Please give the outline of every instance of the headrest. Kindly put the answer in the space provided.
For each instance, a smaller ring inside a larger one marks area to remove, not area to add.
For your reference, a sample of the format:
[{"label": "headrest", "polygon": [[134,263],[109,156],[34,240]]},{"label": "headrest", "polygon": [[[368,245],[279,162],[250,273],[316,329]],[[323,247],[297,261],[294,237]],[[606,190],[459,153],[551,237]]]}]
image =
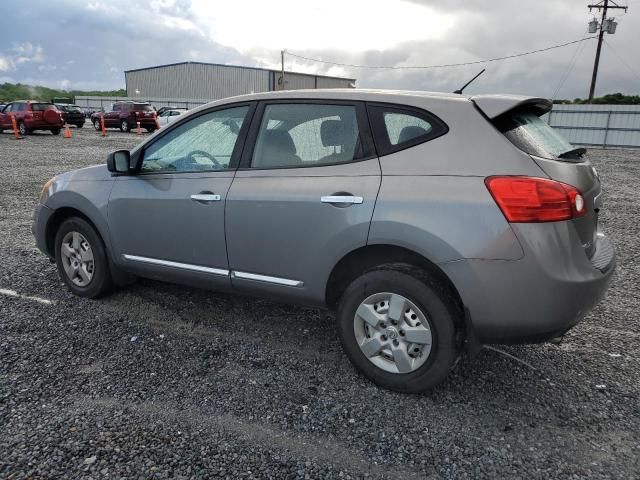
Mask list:
[{"label": "headrest", "polygon": [[296,155],[296,149],[293,140],[288,132],[283,130],[268,130],[264,132],[263,148],[265,155],[270,154],[285,154]]},{"label": "headrest", "polygon": [[400,132],[398,139],[398,144],[403,143],[414,139],[427,134],[430,129],[428,130],[418,126],[408,126],[403,128]]},{"label": "headrest", "polygon": [[341,120],[324,120],[321,125],[321,139],[323,146],[327,147],[330,146],[342,146],[347,143],[348,133],[345,129],[345,122]]}]

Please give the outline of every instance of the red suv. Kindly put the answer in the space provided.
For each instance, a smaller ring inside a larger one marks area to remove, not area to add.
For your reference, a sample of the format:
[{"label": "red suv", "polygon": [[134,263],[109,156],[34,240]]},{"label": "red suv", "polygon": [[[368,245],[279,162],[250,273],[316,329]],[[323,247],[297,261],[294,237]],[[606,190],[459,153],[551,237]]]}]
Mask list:
[{"label": "red suv", "polygon": [[22,136],[29,134],[33,130],[50,130],[54,135],[58,135],[64,125],[62,114],[51,102],[28,101],[15,101],[6,105],[0,114],[0,132],[5,129],[12,129],[11,115],[15,116],[16,121],[19,131]]},{"label": "red suv", "polygon": [[[138,121],[141,127],[146,129],[148,132],[152,132],[157,128],[156,119],[156,112],[150,104],[145,102],[138,102],[128,101],[126,102],[119,102],[112,105],[111,108],[104,112],[104,123],[106,128],[119,128],[123,132],[127,132],[137,127]],[[96,130],[101,130],[100,119],[101,112],[97,112],[91,115],[91,120]]]}]

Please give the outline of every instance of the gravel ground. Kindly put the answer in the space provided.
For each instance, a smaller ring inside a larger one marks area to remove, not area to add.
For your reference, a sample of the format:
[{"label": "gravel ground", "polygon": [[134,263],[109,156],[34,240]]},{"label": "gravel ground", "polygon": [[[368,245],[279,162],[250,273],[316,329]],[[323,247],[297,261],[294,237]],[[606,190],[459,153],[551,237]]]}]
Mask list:
[{"label": "gravel ground", "polygon": [[531,369],[493,351],[483,351],[473,360],[463,359],[446,382],[429,395],[404,395],[381,390],[356,374],[339,347],[331,313],[142,280],[104,300],[95,301],[74,297],[64,288],[53,265],[35,249],[30,230],[32,209],[43,183],[56,173],[101,162],[109,150],[132,147],[139,138],[111,130],[106,138],[86,127],[69,140],[45,133],[17,141],[7,133],[0,135],[0,287],[23,296],[0,295],[0,478],[345,478],[640,478],[640,330],[638,284],[640,246],[640,203],[637,186],[640,179],[640,151],[593,150],[591,156],[603,179],[606,193],[602,222],[617,244],[619,267],[608,297],[557,346],[549,344],[504,348],[537,369]]}]

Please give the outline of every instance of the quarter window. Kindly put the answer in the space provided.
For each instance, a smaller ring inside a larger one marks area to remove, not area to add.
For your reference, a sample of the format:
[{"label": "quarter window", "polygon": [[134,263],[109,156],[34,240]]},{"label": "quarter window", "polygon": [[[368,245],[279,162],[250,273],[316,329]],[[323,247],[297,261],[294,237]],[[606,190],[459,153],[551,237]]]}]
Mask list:
[{"label": "quarter window", "polygon": [[298,167],[313,166],[349,162],[363,157],[363,148],[357,118],[356,107],[352,105],[293,104],[266,105],[257,138],[251,164],[251,168]]},{"label": "quarter window", "polygon": [[141,168],[141,172],[165,172],[214,171],[228,170],[229,166],[238,137],[248,111],[249,106],[242,106],[211,112],[197,117],[175,128],[160,138],[145,150]]},{"label": "quarter window", "polygon": [[448,131],[448,127],[439,119],[426,111],[398,106],[375,104],[368,107],[372,121],[375,141],[379,155],[386,155],[431,140],[444,134]]}]

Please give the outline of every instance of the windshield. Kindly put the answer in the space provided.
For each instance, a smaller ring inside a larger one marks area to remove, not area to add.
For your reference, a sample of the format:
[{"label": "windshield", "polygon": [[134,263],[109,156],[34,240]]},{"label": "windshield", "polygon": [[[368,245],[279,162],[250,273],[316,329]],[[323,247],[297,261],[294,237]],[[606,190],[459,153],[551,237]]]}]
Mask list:
[{"label": "windshield", "polygon": [[153,111],[153,109],[151,105],[147,104],[134,104],[133,106],[133,110],[136,111]]},{"label": "windshield", "polygon": [[551,158],[556,159],[564,153],[576,149],[567,140],[538,116],[531,112],[521,111],[519,112],[510,112],[499,117],[496,121],[496,127],[517,147],[527,153],[545,158]]},{"label": "windshield", "polygon": [[43,111],[49,108],[51,108],[56,109],[56,108],[53,104],[47,103],[31,103],[32,112],[33,111]]}]

